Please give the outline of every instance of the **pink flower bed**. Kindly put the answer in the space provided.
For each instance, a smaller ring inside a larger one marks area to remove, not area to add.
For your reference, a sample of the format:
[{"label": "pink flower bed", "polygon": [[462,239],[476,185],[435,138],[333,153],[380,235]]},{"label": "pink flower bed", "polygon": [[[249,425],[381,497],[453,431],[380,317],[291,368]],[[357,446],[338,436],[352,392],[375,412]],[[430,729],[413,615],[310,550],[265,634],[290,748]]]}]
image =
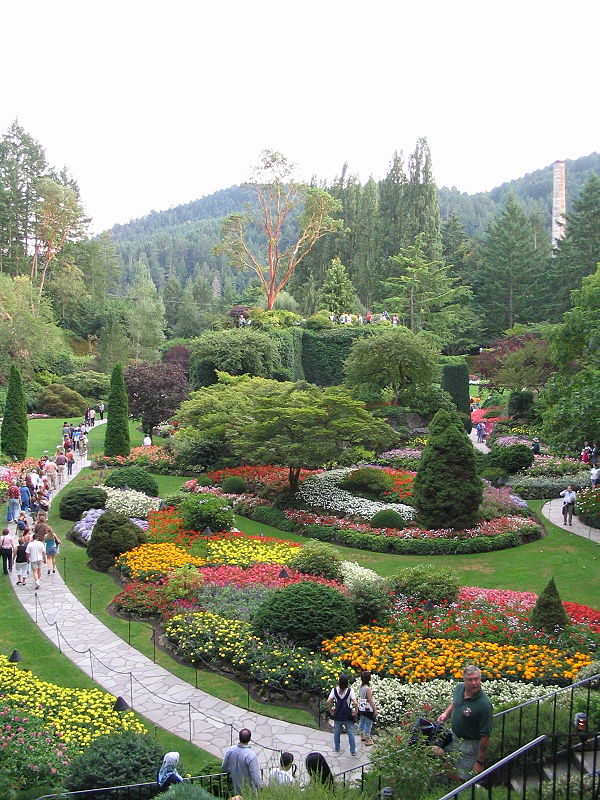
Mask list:
[{"label": "pink flower bed", "polygon": [[268,588],[283,588],[290,585],[302,582],[313,582],[332,587],[346,593],[345,588],[339,582],[301,573],[286,566],[287,577],[279,577],[284,566],[273,563],[259,563],[244,569],[238,566],[201,567],[200,571],[204,582],[214,586],[234,585],[239,588],[259,584]]},{"label": "pink flower bed", "polygon": [[424,530],[417,527],[404,528],[400,530],[393,528],[371,528],[368,523],[359,523],[333,516],[320,515],[305,511],[291,509],[284,512],[286,518],[305,524],[314,524],[338,528],[355,530],[359,532],[390,537],[435,539],[436,538],[454,538],[461,539],[485,536],[492,537],[502,534],[523,529],[527,524],[535,528],[535,523],[523,517],[517,516],[506,516],[483,522],[474,528],[458,531],[451,529]]},{"label": "pink flower bed", "polygon": [[[458,603],[466,603],[481,600],[503,607],[530,611],[534,606],[538,595],[532,592],[522,592],[507,590],[487,589],[479,587],[461,587],[458,599]],[[566,600],[563,604],[571,622],[575,624],[582,623],[587,625],[596,632],[600,632],[600,611],[587,606],[571,602]]]}]

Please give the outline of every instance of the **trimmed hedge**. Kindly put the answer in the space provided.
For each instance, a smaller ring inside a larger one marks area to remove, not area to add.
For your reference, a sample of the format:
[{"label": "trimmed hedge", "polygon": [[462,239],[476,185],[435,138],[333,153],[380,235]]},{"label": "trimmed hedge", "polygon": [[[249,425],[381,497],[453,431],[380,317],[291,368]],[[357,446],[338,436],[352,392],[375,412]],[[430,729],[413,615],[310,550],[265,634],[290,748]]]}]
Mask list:
[{"label": "trimmed hedge", "polygon": [[272,376],[277,379],[295,382],[304,380],[305,376],[302,361],[303,339],[303,329],[296,327],[294,328],[271,329],[266,332],[274,340],[278,353],[281,365],[279,369],[275,369]]},{"label": "trimmed hedge", "polygon": [[80,520],[82,513],[92,508],[101,509],[105,508],[107,497],[107,493],[103,490],[99,488],[88,486],[77,486],[72,488],[68,491],[60,494],[59,509],[59,514],[62,519],[76,521]]},{"label": "trimmed hedge", "polygon": [[351,328],[342,327],[331,330],[313,331],[307,330],[303,331],[302,346],[302,364],[306,380],[321,386],[337,385],[343,383],[344,378],[343,365],[349,356],[355,340],[370,334],[370,331],[365,328]]},{"label": "trimmed hedge", "polygon": [[[462,363],[444,363],[442,367],[441,385],[444,390],[448,392],[451,396],[458,412],[465,415],[470,415],[469,374],[469,369],[467,364],[464,360]],[[470,431],[470,416],[468,430]]]},{"label": "trimmed hedge", "polygon": [[293,532],[296,528],[296,523],[291,520],[287,519],[282,511],[270,505],[258,505],[253,510],[252,517],[254,520],[286,532]]},{"label": "trimmed hedge", "polygon": [[130,489],[143,493],[151,497],[157,497],[159,493],[158,485],[154,477],[143,467],[131,466],[117,469],[109,475],[105,481],[105,485],[114,488],[122,488],[126,485]]}]

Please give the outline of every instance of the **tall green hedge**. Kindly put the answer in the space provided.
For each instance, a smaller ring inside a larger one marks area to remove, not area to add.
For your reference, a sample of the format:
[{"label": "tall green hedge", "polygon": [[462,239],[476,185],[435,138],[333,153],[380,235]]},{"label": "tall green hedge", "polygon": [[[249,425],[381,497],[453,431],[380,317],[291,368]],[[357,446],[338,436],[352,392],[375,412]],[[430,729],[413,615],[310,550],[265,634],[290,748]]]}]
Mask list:
[{"label": "tall green hedge", "polygon": [[441,382],[442,388],[450,394],[456,406],[457,410],[460,414],[470,414],[469,369],[466,362],[458,363],[451,362],[442,364],[442,375]]},{"label": "tall green hedge", "polygon": [[303,337],[303,330],[298,327],[292,328],[272,329],[267,332],[270,337],[274,340],[278,353],[281,365],[271,377],[281,378],[295,382],[304,380],[305,376],[302,361]]},{"label": "tall green hedge", "polygon": [[353,342],[357,339],[370,334],[369,330],[365,328],[349,328],[341,327],[331,330],[323,330],[317,331],[305,330],[302,339],[302,364],[306,380],[321,386],[328,386],[341,384],[344,380],[343,366],[351,351]]},{"label": "tall green hedge", "polygon": [[27,406],[20,371],[16,365],[12,363],[10,372],[3,419],[0,433],[1,449],[3,453],[20,461],[26,458],[27,451],[28,431]]},{"label": "tall green hedge", "polygon": [[107,407],[107,423],[104,444],[104,454],[108,456],[120,455],[125,456],[130,454],[130,440],[128,418],[128,402],[123,373],[122,364],[116,364],[111,375],[110,389]]}]

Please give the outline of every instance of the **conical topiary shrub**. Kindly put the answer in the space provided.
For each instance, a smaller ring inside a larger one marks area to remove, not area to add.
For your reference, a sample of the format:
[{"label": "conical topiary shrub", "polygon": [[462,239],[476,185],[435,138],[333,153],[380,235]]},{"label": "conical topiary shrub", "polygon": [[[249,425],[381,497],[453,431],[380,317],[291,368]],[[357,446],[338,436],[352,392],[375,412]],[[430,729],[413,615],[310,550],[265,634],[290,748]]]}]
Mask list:
[{"label": "conical topiary shrub", "polygon": [[421,457],[412,492],[419,524],[428,529],[454,528],[459,530],[471,527],[477,523],[479,507],[482,499],[482,481],[477,475],[475,451],[457,413],[441,410],[436,413],[429,427],[429,439]]},{"label": "conical topiary shrub", "polygon": [[127,456],[130,452],[130,443],[128,409],[128,402],[124,379],[123,370],[121,364],[116,364],[111,375],[110,390],[107,409],[107,424],[104,445],[104,455],[109,456]]},{"label": "conical topiary shrub", "polygon": [[26,458],[27,451],[28,431],[27,406],[20,372],[16,364],[11,364],[4,414],[0,435],[2,452],[20,462]]},{"label": "conical topiary shrub", "polygon": [[569,619],[558,592],[553,578],[551,578],[544,590],[539,596],[533,609],[530,620],[533,627],[537,630],[542,630],[550,633],[554,632],[557,628],[564,629],[569,623]]}]

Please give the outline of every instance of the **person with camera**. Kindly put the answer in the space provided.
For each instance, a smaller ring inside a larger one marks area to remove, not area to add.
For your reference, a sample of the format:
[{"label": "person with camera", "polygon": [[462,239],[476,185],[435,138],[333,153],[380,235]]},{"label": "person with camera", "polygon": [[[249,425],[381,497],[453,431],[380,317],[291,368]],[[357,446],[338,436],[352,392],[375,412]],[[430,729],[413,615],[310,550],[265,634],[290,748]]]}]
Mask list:
[{"label": "person with camera", "polygon": [[466,780],[474,773],[478,773],[485,769],[485,762],[491,735],[493,711],[491,702],[481,687],[481,670],[471,663],[463,669],[463,682],[459,682],[454,690],[452,702],[438,718],[438,722],[443,723],[450,719],[453,741],[446,747],[446,751],[457,750],[459,754],[456,768],[459,779]]}]

